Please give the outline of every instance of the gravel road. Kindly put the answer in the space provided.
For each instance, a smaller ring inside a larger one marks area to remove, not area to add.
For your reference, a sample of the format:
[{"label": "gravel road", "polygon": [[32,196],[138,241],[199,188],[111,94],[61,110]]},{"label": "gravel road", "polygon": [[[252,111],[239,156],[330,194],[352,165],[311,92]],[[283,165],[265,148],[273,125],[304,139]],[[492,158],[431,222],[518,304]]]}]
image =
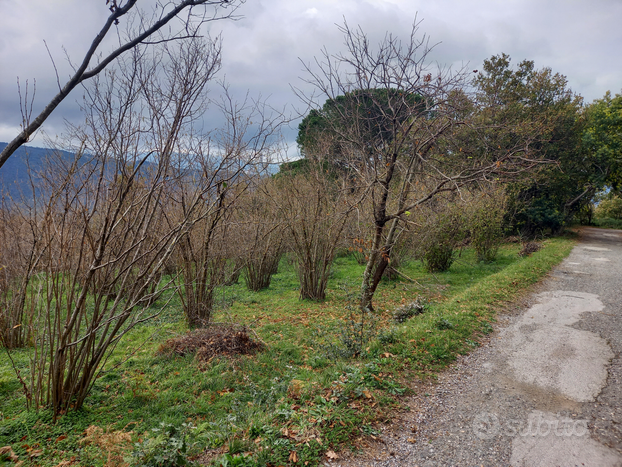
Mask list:
[{"label": "gravel road", "polygon": [[328,463],[333,466],[511,466],[515,467],[622,466],[622,231],[581,228],[580,242],[571,253],[532,294],[501,315],[495,330],[488,342],[469,355],[461,358],[433,384],[419,384],[416,395],[405,401],[408,408],[384,427],[378,441],[370,441],[362,454]]}]

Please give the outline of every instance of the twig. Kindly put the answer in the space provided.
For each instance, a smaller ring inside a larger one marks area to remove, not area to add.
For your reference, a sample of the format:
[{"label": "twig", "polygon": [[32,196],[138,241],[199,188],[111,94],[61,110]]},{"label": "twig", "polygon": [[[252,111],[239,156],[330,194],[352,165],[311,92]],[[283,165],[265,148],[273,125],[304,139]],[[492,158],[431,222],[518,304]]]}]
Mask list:
[{"label": "twig", "polygon": [[404,278],[413,283],[424,289],[429,290],[429,289],[421,284],[416,280],[409,277],[403,273],[398,270],[394,268],[393,271]]}]

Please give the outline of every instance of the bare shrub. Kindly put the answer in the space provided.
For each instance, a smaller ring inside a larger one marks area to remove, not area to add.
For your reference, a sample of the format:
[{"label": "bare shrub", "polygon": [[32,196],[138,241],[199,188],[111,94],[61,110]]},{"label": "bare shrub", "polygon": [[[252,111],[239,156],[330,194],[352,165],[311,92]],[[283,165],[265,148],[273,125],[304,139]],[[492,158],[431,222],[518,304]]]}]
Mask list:
[{"label": "bare shrub", "polygon": [[291,246],[296,256],[301,299],[324,300],[330,269],[337,250],[344,238],[344,229],[356,203],[351,199],[350,190],[345,179],[335,172],[327,171],[321,154],[317,154],[315,160],[298,174],[283,174],[277,178],[278,193],[274,200],[280,207],[280,215],[285,221],[291,240]]},{"label": "bare shrub", "polygon": [[32,279],[36,271],[41,255],[40,249],[35,242],[27,219],[17,203],[10,199],[4,199],[0,206],[0,345],[10,349],[21,347],[31,343],[31,328],[33,316],[32,302],[29,298],[28,290],[32,285]]},{"label": "bare shrub", "polygon": [[275,205],[271,200],[274,196],[274,183],[269,179],[259,180],[259,186],[253,187],[241,201],[237,211],[239,221],[237,238],[238,244],[243,253],[242,263],[244,264],[243,273],[246,285],[249,290],[258,291],[269,287],[272,277],[278,270],[278,265],[286,244],[284,225],[277,212]]},{"label": "bare shrub", "polygon": [[213,312],[214,290],[231,279],[230,269],[241,256],[239,244],[231,239],[238,236],[234,206],[251,185],[266,169],[266,164],[278,151],[280,121],[280,116],[270,112],[265,103],[247,101],[240,104],[233,102],[225,91],[219,106],[226,120],[226,127],[216,133],[207,141],[199,139],[192,141],[180,153],[188,155],[177,164],[176,171],[180,173],[177,186],[170,194],[168,203],[172,206],[171,226],[188,215],[193,228],[178,245],[178,254],[181,284],[178,290],[188,322],[191,327],[200,327],[209,324]]}]

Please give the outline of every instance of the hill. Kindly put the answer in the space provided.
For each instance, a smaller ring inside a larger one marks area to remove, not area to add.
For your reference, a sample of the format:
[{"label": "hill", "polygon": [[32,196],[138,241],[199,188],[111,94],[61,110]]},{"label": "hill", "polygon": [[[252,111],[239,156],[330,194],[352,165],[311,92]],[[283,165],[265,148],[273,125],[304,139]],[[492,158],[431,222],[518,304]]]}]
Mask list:
[{"label": "hill", "polygon": [[[16,199],[21,197],[32,198],[32,189],[30,179],[30,173],[32,172],[36,186],[36,173],[42,168],[45,161],[52,153],[53,149],[27,146],[22,146],[16,151],[0,169],[0,193],[3,195],[8,195]],[[73,153],[65,151],[59,151],[63,158],[70,160],[74,157]],[[0,151],[6,147],[8,143],[0,142]]]}]

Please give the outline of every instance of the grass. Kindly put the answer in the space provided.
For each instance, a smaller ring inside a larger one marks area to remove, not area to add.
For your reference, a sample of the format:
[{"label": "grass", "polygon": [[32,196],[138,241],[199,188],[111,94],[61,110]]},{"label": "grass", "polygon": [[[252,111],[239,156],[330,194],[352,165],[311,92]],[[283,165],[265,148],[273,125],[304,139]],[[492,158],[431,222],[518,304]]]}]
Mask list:
[{"label": "grass", "polygon": [[[401,280],[383,282],[375,296],[375,315],[367,317],[372,338],[364,342],[356,358],[348,358],[348,339],[356,338],[357,321],[352,319],[351,296],[356,292],[363,269],[351,256],[336,259],[325,302],[299,301],[295,271],[291,262],[284,259],[269,289],[259,292],[248,292],[242,283],[219,290],[216,299],[220,308],[215,317],[216,321],[245,323],[268,345],[266,350],[254,356],[231,358],[216,357],[204,364],[190,357],[161,357],[156,350],[167,339],[185,331],[179,303],[171,302],[161,317],[134,330],[117,348],[82,410],[67,413],[54,425],[49,411],[25,411],[25,400],[5,353],[0,358],[0,446],[10,445],[15,455],[27,465],[182,465],[188,459],[211,461],[216,465],[317,465],[326,456],[343,449],[355,449],[363,437],[377,435],[377,426],[399,407],[401,396],[410,392],[411,383],[434,375],[455,359],[478,345],[483,336],[491,332],[497,310],[538,280],[569,253],[574,241],[560,238],[544,241],[544,248],[530,257],[518,259],[519,244],[503,245],[494,263],[477,263],[474,252],[466,248],[448,272],[428,275],[419,262],[408,262],[401,270],[417,283]],[[430,304],[425,312],[399,324],[392,321],[392,310],[421,296]],[[30,349],[13,352],[15,364],[27,375]],[[144,345],[126,362],[125,355],[146,341]]]}]

